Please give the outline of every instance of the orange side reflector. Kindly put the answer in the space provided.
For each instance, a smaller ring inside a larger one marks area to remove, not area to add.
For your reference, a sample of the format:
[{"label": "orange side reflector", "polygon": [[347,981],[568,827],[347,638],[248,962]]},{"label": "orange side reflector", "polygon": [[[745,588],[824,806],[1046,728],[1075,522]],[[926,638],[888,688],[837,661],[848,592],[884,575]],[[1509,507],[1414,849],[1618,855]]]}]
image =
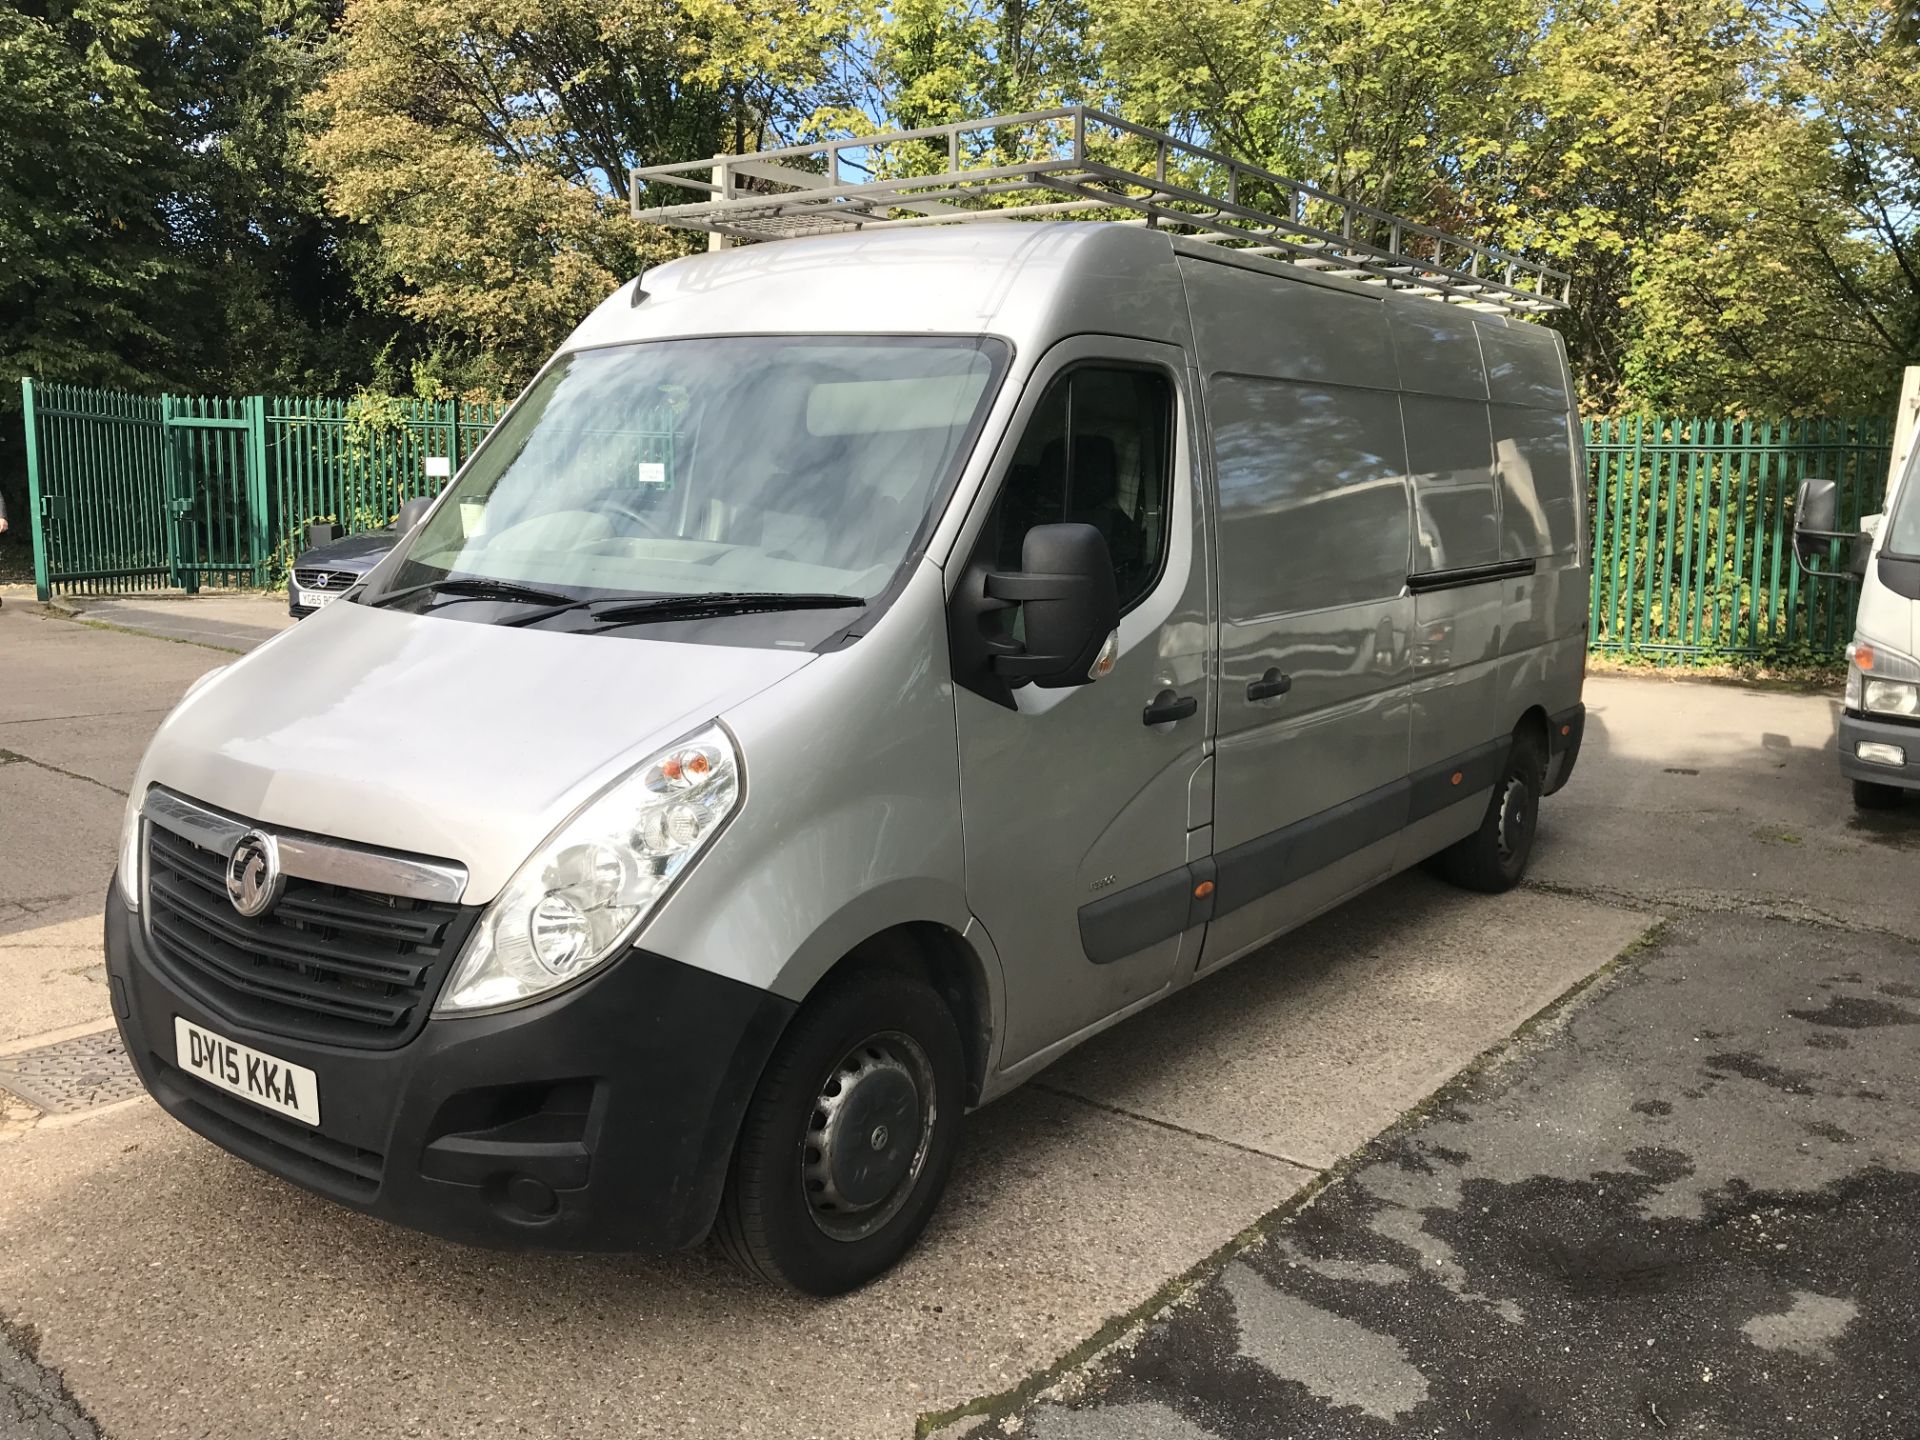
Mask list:
[{"label": "orange side reflector", "polygon": [[1450,783],[1454,786],[1460,785],[1463,781],[1463,772],[1457,771],[1451,775]]},{"label": "orange side reflector", "polygon": [[1193,893],[1196,898],[1204,899],[1212,894],[1215,887],[1213,881],[1202,881],[1195,886]]},{"label": "orange side reflector", "polygon": [[1571,728],[1570,724],[1561,725],[1560,732],[1563,736],[1569,735]]},{"label": "orange side reflector", "polygon": [[1857,644],[1855,648],[1854,662],[1857,668],[1863,671],[1871,671],[1874,667],[1875,659],[1874,650],[1867,644]]}]

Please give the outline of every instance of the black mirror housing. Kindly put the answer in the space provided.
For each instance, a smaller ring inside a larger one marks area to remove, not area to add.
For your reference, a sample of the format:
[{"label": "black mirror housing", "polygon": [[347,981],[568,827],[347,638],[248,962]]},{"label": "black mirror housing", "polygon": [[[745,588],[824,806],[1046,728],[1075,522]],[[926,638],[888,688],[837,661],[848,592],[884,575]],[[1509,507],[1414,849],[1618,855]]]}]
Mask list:
[{"label": "black mirror housing", "polygon": [[430,497],[418,497],[405,501],[399,509],[395,523],[396,529],[403,534],[408,533],[419,525],[434,502]]},{"label": "black mirror housing", "polygon": [[[956,683],[1011,709],[1013,688],[1024,684],[1063,689],[1092,682],[1103,649],[1119,624],[1117,588],[1110,551],[1103,536],[1091,525],[1064,523],[1032,527],[1022,539],[1022,570],[1011,574],[993,573],[978,565],[969,570],[954,598],[950,619],[950,640]],[[1023,638],[1017,642],[1001,633],[993,616],[1016,605],[1022,610]]]},{"label": "black mirror housing", "polygon": [[[1838,530],[1838,497],[1836,484],[1831,480],[1811,478],[1801,481],[1795,499],[1793,545],[1796,564],[1807,575],[1829,578],[1856,578],[1864,571],[1858,533]],[[1848,541],[1850,547],[1845,571],[1823,568],[1823,562],[1830,561],[1833,541]]]},{"label": "black mirror housing", "polygon": [[994,598],[1015,600],[1023,606],[1025,629],[1024,654],[996,656],[993,668],[1010,679],[1026,679],[1043,688],[1065,688],[1091,682],[1096,659],[1119,622],[1117,587],[1110,552],[1103,535],[1090,524],[1038,525],[1027,532],[1022,544],[1022,571],[1018,577],[991,577],[986,592]]}]

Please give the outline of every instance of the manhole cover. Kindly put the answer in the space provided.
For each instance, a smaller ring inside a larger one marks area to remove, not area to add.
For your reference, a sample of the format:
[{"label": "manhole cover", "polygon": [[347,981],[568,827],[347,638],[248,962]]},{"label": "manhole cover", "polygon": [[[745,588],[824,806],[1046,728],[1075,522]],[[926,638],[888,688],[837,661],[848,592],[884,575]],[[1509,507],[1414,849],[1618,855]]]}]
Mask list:
[{"label": "manhole cover", "polygon": [[71,1115],[145,1093],[115,1030],[104,1030],[24,1051],[0,1055],[0,1088],[8,1091],[45,1113]]}]

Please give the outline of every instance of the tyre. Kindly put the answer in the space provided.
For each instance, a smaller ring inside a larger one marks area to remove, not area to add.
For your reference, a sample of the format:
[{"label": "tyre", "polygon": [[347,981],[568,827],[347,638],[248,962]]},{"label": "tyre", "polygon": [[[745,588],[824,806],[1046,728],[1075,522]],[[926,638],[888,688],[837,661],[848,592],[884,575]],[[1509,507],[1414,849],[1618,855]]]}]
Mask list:
[{"label": "tyre", "polygon": [[1904,799],[1904,792],[1900,788],[1876,782],[1855,779],[1852,783],[1854,804],[1857,808],[1865,810],[1888,810],[1900,807]]},{"label": "tyre", "polygon": [[1437,855],[1434,868],[1447,879],[1464,888],[1490,893],[1504,892],[1517,885],[1525,873],[1535,833],[1545,774],[1545,757],[1539,740],[1529,733],[1515,736],[1504,772],[1496,784],[1478,830]]},{"label": "tyre", "polygon": [[746,1112],[715,1230],[723,1249],[738,1266],[772,1283],[820,1297],[858,1288],[890,1268],[919,1237],[943,1191],[957,1145],[965,1099],[965,1064],[959,1029],[946,1005],[928,985],[892,971],[866,970],[831,980],[803,1007],[776,1048]]}]

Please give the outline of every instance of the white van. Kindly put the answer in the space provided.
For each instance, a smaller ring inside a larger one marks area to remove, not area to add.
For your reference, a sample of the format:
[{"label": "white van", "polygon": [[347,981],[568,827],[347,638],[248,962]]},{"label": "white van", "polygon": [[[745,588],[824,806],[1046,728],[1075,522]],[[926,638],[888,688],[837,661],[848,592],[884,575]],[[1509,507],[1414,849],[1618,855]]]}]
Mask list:
[{"label": "white van", "polygon": [[[854,1287],[896,1261],[923,1228],[946,1180],[964,1112],[1007,1091],[1080,1042],[1400,870],[1428,859],[1471,888],[1504,890],[1525,871],[1540,799],[1565,783],[1580,749],[1588,571],[1579,434],[1560,337],[1492,307],[1545,308],[1490,251],[1471,270],[1354,243],[1316,266],[1153,227],[1107,223],[888,224],[884,198],[841,231],[673,261],[623,288],[578,327],[419,524],[359,587],[187,693],[139,767],[105,924],[114,1008],[141,1078],[172,1115],[238,1155],[345,1204],[466,1242],[584,1249],[681,1248],[713,1231],[753,1272],[815,1294]],[[721,197],[694,218],[765,234],[767,202]]]},{"label": "white van", "polygon": [[[1913,446],[1879,513],[1865,517],[1860,533],[1837,530],[1837,491],[1831,480],[1808,480],[1800,486],[1795,515],[1795,558],[1807,573],[1855,579],[1861,587],[1852,643],[1848,645],[1844,708],[1836,729],[1839,769],[1852,783],[1855,804],[1864,810],[1900,807],[1907,794],[1920,789],[1920,478],[1920,446]],[[1834,567],[1835,549],[1846,549],[1846,568]]]}]

